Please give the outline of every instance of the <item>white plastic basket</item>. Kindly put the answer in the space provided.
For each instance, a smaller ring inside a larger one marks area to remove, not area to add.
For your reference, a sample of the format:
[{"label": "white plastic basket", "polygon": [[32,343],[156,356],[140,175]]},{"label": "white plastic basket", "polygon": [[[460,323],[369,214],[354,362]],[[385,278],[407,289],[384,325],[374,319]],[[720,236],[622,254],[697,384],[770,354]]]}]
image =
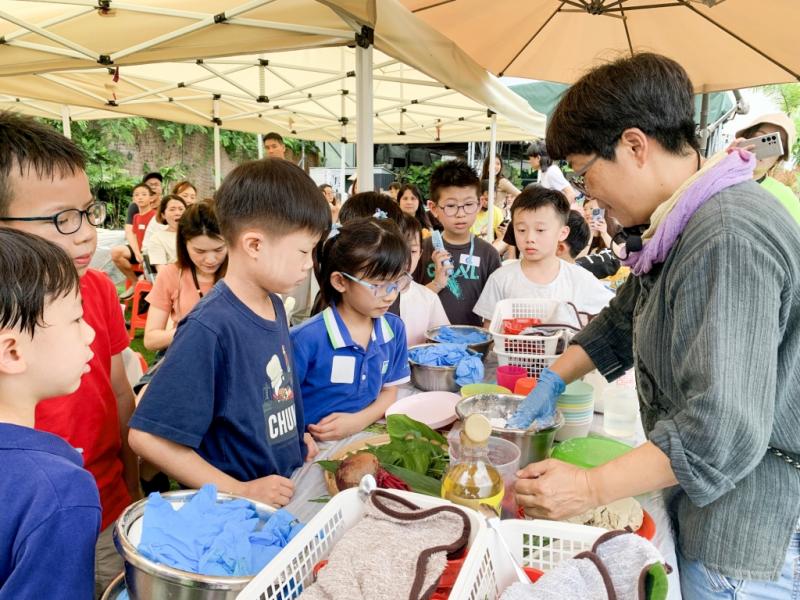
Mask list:
[{"label": "white plastic basket", "polygon": [[[594,543],[607,530],[594,527],[542,520],[507,520],[500,523],[501,533],[518,564],[524,567],[532,567],[544,572],[551,570],[557,563],[591,548]],[[500,597],[503,591],[517,580],[513,565],[496,538],[498,534],[492,530],[487,530],[473,547],[464,563],[450,596],[450,600],[494,600]]]},{"label": "white plastic basket", "polygon": [[528,377],[534,377],[538,378],[542,370],[550,366],[560,356],[556,355],[546,355],[524,354],[506,353],[495,350],[499,367],[509,365],[522,367],[526,369]]},{"label": "white plastic basket", "polygon": [[[562,324],[578,328],[582,326],[579,314],[572,304],[554,300],[536,299],[507,299],[497,302],[489,329],[494,339],[494,350],[505,353],[520,354],[555,355],[559,344],[566,335],[563,331],[550,336],[516,335],[503,333],[503,321],[507,319],[526,318],[537,318],[545,325]],[[568,343],[570,339],[564,339],[563,346]]]},{"label": "white plastic basket", "polygon": [[[301,531],[237,596],[237,600],[289,600],[298,597],[307,586],[314,582],[313,569],[320,561],[327,559],[334,546],[347,530],[362,519],[365,506],[358,496],[357,488],[353,488],[337,493]],[[415,493],[391,490],[393,494],[403,497],[424,509],[450,504],[448,501]],[[471,530],[468,545],[470,549],[487,533],[484,519],[472,510],[464,509],[470,520]]]}]

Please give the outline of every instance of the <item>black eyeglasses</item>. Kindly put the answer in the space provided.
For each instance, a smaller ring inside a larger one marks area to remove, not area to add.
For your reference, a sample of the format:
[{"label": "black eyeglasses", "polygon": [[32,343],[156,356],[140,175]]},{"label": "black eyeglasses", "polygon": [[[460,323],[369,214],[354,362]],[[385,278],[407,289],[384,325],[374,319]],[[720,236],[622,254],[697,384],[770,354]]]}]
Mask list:
[{"label": "black eyeglasses", "polygon": [[88,223],[96,227],[100,226],[104,223],[107,213],[105,204],[101,202],[94,202],[90,206],[83,210],[75,209],[68,209],[46,217],[0,217],[0,221],[21,221],[25,222],[46,221],[52,222],[60,234],[70,235],[76,232],[81,228],[83,217],[85,216]]},{"label": "black eyeglasses", "polygon": [[592,166],[600,157],[597,154],[587,162],[582,169],[575,171],[569,176],[569,180],[572,186],[582,193],[588,195],[586,190],[585,175]]},{"label": "black eyeglasses", "polygon": [[470,215],[476,213],[480,205],[479,202],[474,202],[470,201],[460,205],[453,204],[439,205],[439,206],[447,217],[455,217],[458,213],[462,209],[465,215]]}]

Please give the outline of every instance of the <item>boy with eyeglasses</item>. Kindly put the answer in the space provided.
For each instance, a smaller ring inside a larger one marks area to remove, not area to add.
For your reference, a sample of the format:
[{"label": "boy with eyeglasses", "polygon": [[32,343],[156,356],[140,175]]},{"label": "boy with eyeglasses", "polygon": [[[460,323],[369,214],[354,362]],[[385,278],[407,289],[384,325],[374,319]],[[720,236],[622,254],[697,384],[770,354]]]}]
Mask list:
[{"label": "boy with eyeglasses", "polygon": [[114,547],[112,538],[113,524],[124,508],[140,495],[138,480],[138,459],[128,448],[126,423],[133,411],[134,397],[126,375],[121,353],[129,343],[115,287],[106,275],[89,267],[97,245],[97,228],[105,219],[105,204],[93,200],[85,170],[84,156],[75,144],[50,127],[11,112],[1,112],[0,117],[0,225],[39,235],[66,251],[78,271],[85,321],[97,332],[91,347],[94,355],[90,363],[91,370],[83,377],[79,388],[71,394],[41,401],[36,408],[35,428],[61,436],[82,454],[85,467],[96,479],[103,511],[101,533],[97,543],[95,569],[95,591],[97,596],[124,567]]},{"label": "boy with eyeglasses", "polygon": [[472,311],[491,274],[501,266],[499,254],[493,246],[470,232],[478,213],[481,184],[476,172],[464,161],[457,160],[443,163],[434,170],[431,176],[430,191],[432,207],[431,211],[444,228],[442,235],[444,250],[434,250],[432,237],[425,240],[421,259],[415,275],[416,280],[438,294],[448,318],[452,324],[482,326],[482,319]]}]

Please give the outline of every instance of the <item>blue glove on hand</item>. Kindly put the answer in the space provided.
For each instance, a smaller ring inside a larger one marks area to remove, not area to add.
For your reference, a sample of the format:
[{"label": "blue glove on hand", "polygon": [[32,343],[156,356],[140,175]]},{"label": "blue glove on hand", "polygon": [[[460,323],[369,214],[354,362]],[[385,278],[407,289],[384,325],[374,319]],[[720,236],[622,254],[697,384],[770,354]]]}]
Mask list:
[{"label": "blue glove on hand", "polygon": [[534,421],[538,421],[540,427],[551,424],[555,415],[557,398],[565,391],[566,386],[561,377],[546,367],[540,374],[536,387],[528,394],[512,417],[508,421],[505,427],[510,428],[527,430]]}]

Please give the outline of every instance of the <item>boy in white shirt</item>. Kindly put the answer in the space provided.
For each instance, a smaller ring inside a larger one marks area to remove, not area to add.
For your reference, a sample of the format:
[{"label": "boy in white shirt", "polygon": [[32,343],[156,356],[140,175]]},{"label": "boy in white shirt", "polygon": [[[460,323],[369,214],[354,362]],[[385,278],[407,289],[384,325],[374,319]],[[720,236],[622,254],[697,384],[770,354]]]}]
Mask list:
[{"label": "boy in white shirt", "polygon": [[519,298],[549,299],[573,303],[579,311],[594,315],[607,305],[614,295],[588,271],[558,258],[559,244],[565,241],[569,233],[567,223],[570,207],[566,197],[559,191],[546,189],[539,186],[530,186],[519,195],[512,206],[512,223],[517,246],[521,253],[521,259],[503,266],[492,274],[473,310],[482,318],[487,327],[493,315],[496,303],[502,299]]}]

